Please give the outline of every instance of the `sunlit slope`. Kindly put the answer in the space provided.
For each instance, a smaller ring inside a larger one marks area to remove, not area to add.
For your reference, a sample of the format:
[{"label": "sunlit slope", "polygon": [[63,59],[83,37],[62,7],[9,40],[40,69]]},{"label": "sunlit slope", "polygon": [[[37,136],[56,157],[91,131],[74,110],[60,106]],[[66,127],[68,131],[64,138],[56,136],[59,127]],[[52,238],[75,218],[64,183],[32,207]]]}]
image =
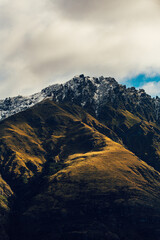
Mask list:
[{"label": "sunlit slope", "polygon": [[25,183],[33,174],[42,171],[42,165],[45,161],[44,155],[45,151],[41,145],[41,142],[36,135],[33,129],[25,122],[16,124],[14,126],[13,122],[7,121],[9,122],[2,123],[0,127],[0,163],[1,173],[11,182],[17,179]]},{"label": "sunlit slope", "polygon": [[85,153],[70,154],[64,160],[64,168],[53,175],[48,176],[45,189],[41,190],[39,194],[32,198],[32,202],[26,211],[25,209],[20,219],[21,232],[20,239],[67,239],[90,239],[88,240],[110,239],[114,240],[119,239],[129,240],[136,239],[151,239],[151,235],[155,240],[159,239],[159,224],[160,219],[159,215],[160,211],[160,177],[159,173],[138,158],[132,153],[119,144],[114,142],[98,133],[100,142],[103,138],[103,147],[96,150],[91,150]]},{"label": "sunlit slope", "polygon": [[[160,172],[160,148],[159,144],[160,140],[160,127],[158,122],[152,121],[148,122],[142,113],[137,114],[137,112],[131,112],[127,110],[120,108],[120,106],[116,109],[109,105],[105,105],[103,109],[98,118],[98,120],[104,124],[114,131],[118,136],[126,147],[133,152],[139,157]],[[146,108],[146,114],[149,114],[149,110],[150,109]]]},{"label": "sunlit slope", "polygon": [[14,186],[14,184],[18,185],[23,188],[23,184],[27,184],[30,179],[38,175],[42,172],[44,164],[49,161],[57,161],[62,160],[63,157],[78,152],[86,152],[100,145],[94,143],[99,141],[96,136],[96,132],[101,132],[118,141],[120,141],[115,133],[111,130],[97,121],[97,120],[85,112],[81,107],[65,105],[59,106],[51,101],[47,100],[30,109],[15,115],[7,119],[0,123],[0,170],[10,184]]}]

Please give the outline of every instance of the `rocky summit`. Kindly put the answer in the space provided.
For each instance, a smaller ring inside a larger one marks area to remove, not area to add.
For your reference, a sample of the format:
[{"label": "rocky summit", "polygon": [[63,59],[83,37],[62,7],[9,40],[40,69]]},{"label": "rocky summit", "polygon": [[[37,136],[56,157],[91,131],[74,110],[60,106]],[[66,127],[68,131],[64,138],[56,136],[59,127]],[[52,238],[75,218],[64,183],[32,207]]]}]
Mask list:
[{"label": "rocky summit", "polygon": [[98,78],[86,76],[82,74],[75,77],[69,81],[63,84],[56,84],[48,87],[44,89],[40,92],[32,95],[28,97],[19,96],[11,98],[7,98],[3,100],[0,100],[0,118],[4,119],[14,114],[33,106],[39,102],[47,98],[53,99],[56,102],[62,103],[65,102],[71,102],[81,106],[93,114],[97,117],[100,115],[103,110],[103,106],[109,104],[116,108],[120,107],[129,111],[139,116],[142,115],[149,121],[159,121],[160,113],[160,97],[152,98],[148,94],[147,95],[143,89],[136,90],[134,87],[128,88],[124,85],[119,84],[115,79],[110,77],[106,78],[102,76]]},{"label": "rocky summit", "polygon": [[39,93],[26,97],[19,96],[0,101],[1,120],[0,127],[0,240],[73,240],[148,240],[152,239],[159,240],[160,230],[160,122],[159,118],[160,98],[152,98],[142,89],[138,90],[118,84],[114,78],[91,78],[82,74],[63,84],[52,85],[44,89]]}]

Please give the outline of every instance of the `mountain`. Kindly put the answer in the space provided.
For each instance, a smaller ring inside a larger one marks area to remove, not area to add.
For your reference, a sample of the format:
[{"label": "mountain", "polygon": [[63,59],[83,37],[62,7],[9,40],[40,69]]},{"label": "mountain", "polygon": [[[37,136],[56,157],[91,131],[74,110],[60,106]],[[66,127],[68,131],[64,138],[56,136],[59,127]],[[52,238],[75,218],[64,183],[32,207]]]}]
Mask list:
[{"label": "mountain", "polygon": [[32,95],[28,97],[19,96],[11,98],[7,98],[3,100],[0,100],[0,119],[4,119],[14,114],[22,111],[33,106],[39,102],[47,98],[53,99],[56,102],[71,102],[81,106],[92,114],[97,117],[101,117],[105,108],[106,104],[108,104],[115,108],[119,108],[120,107],[131,112],[141,118],[145,118],[147,121],[158,122],[160,115],[160,97],[152,98],[148,94],[147,95],[143,89],[137,90],[134,87],[128,88],[124,85],[119,84],[114,78],[103,78],[105,77],[93,78],[82,74],[75,77],[69,81],[63,84],[56,84],[48,87],[44,89],[40,92]]},{"label": "mountain", "polygon": [[12,115],[0,122],[0,222],[1,235],[0,240],[39,240],[70,240],[74,239],[79,240],[159,240],[160,226],[160,149],[159,145],[160,139],[160,132],[158,106],[159,98],[153,99],[142,90],[137,90],[133,88],[128,89],[120,85],[112,78],[91,78],[81,75],[62,85],[53,85],[41,91],[30,105],[24,104],[24,99],[20,96],[16,106],[15,99],[11,97],[7,115]]}]

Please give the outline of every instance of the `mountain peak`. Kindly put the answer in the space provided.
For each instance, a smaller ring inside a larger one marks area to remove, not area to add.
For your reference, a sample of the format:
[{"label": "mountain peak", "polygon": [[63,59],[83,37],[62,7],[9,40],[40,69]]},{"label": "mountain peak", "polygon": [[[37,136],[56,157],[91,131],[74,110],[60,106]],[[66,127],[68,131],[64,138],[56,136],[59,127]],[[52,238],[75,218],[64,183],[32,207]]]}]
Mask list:
[{"label": "mountain peak", "polygon": [[155,121],[159,120],[160,114],[160,98],[152,98],[142,89],[136,90],[135,87],[126,88],[126,86],[118,83],[114,78],[110,77],[94,77],[86,76],[83,74],[74,77],[70,80],[63,84],[55,84],[43,89],[41,92],[32,95],[28,97],[19,96],[11,98],[7,98],[3,100],[0,100],[0,119],[2,120],[14,114],[22,111],[33,106],[43,100],[49,98],[57,102],[68,102],[73,103],[79,105],[83,107],[93,115],[97,116],[102,114],[107,103],[115,108],[120,107],[138,115],[143,114],[147,120]]},{"label": "mountain peak", "polygon": [[83,74],[79,74],[81,75],[77,75],[73,77],[74,78],[69,81],[73,81],[72,80],[76,82],[79,80],[80,81],[87,81],[85,82],[89,81],[95,84],[101,84],[103,82],[109,83],[113,83],[118,84],[118,83],[114,78],[110,77],[103,77],[105,76],[95,77],[86,76]]}]

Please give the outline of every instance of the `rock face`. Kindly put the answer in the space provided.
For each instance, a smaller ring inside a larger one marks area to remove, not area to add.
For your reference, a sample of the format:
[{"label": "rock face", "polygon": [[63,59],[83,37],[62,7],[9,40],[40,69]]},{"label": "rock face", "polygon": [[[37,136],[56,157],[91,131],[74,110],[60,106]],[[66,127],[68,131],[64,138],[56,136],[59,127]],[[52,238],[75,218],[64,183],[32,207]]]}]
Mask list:
[{"label": "rock face", "polygon": [[0,100],[0,107],[1,119],[4,119],[14,114],[24,110],[33,106],[39,102],[47,98],[50,98],[57,102],[71,102],[81,106],[91,113],[97,117],[103,112],[103,109],[106,104],[111,104],[115,109],[120,107],[129,111],[135,114],[144,118],[149,121],[159,121],[160,111],[160,98],[151,98],[143,89],[137,90],[133,87],[127,89],[125,85],[118,84],[114,78],[107,78],[101,77],[97,78],[85,76],[83,74],[75,77],[69,81],[63,84],[56,84],[48,87],[44,89],[39,93],[26,97],[19,96],[12,98],[7,98],[4,100]]},{"label": "rock face", "polygon": [[0,240],[53,240],[129,240],[159,240],[160,227],[160,143],[159,108],[159,98],[153,99],[142,90],[138,90],[120,85],[112,78],[92,78],[81,75],[64,84],[51,86],[28,98],[20,97],[13,98],[2,101],[0,106],[3,114],[0,124],[0,228]]},{"label": "rock face", "polygon": [[160,99],[158,98],[155,99],[146,94],[144,90],[137,90],[133,87],[131,88],[127,88],[124,86],[117,83],[115,79],[111,78],[106,78],[102,77],[98,78],[92,78],[81,75],[78,77],[76,77],[71,80],[63,85],[61,85],[61,89],[52,92],[53,100],[59,102],[72,102],[76,104],[80,105],[88,111],[95,115],[97,118],[101,113],[106,105],[110,105],[116,109],[120,107],[123,109],[130,111],[130,112],[139,116],[143,116],[146,120],[150,121],[157,121],[159,118],[159,103]]}]

